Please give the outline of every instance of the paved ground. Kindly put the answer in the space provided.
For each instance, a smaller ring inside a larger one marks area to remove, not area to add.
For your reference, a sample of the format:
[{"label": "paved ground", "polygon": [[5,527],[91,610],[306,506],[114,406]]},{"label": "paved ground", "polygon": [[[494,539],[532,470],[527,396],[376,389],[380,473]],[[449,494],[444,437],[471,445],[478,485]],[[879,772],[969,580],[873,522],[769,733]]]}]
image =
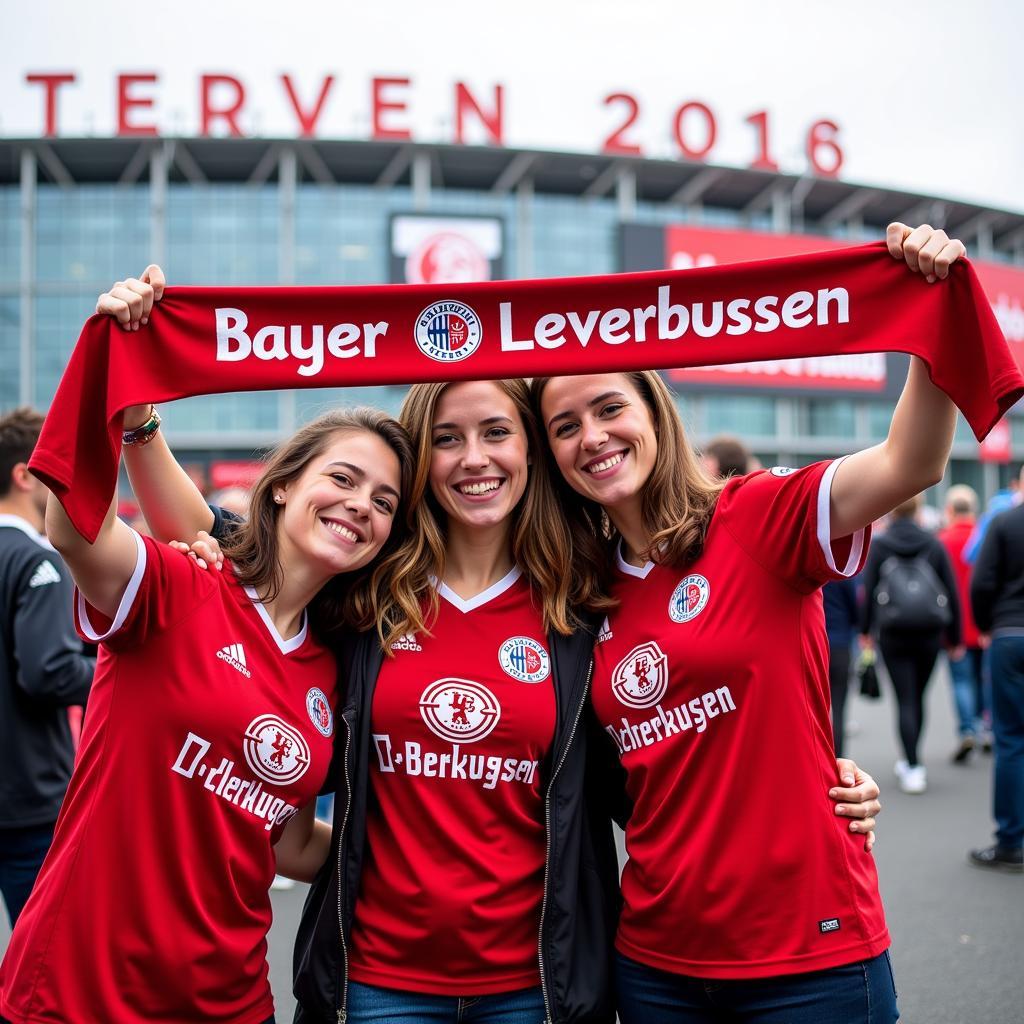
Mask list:
[{"label": "paved ground", "polygon": [[[887,700],[874,705],[855,698],[849,715],[859,723],[860,731],[849,740],[850,753],[882,783],[885,806],[876,854],[893,942],[893,956],[904,1024],[1020,1024],[1024,1019],[1024,878],[990,874],[970,868],[965,861],[966,848],[990,842],[991,762],[986,757],[965,768],[954,768],[947,759],[954,744],[948,681],[944,666],[934,678],[929,695],[929,725],[925,753],[929,771],[929,792],[914,798],[898,792],[891,774],[895,751],[892,709]],[[304,896],[302,886],[288,892],[274,893],[275,923],[271,935],[271,974],[281,1023],[291,1020],[290,969],[291,938]],[[5,922],[0,925],[0,950],[6,947]],[[779,794],[780,813],[785,813],[785,794]]]}]

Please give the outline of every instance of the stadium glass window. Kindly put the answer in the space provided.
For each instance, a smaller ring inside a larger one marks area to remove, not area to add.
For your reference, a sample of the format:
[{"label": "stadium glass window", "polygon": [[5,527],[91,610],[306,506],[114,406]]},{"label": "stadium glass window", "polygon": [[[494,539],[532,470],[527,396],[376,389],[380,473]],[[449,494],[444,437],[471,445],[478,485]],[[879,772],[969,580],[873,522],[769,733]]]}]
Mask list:
[{"label": "stadium glass window", "polygon": [[1,186],[0,191],[0,286],[18,284],[20,277],[20,233],[21,229],[20,212],[20,191],[18,186]]},{"label": "stadium glass window", "polygon": [[854,401],[844,399],[807,399],[803,404],[806,435],[813,437],[853,438],[856,430]]},{"label": "stadium glass window", "polygon": [[868,426],[870,441],[875,442],[883,440],[887,437],[894,409],[894,405],[890,403],[871,402],[868,406]]},{"label": "stadium glass window", "polygon": [[589,199],[535,194],[530,209],[533,244],[532,275],[538,277],[555,277],[613,273],[617,268],[617,251],[616,242],[619,220],[617,203],[610,199]]},{"label": "stadium glass window", "polygon": [[222,184],[198,186],[173,184],[169,187],[167,205],[167,255],[165,268],[169,281],[182,284],[276,284],[280,277],[280,196],[276,185],[257,187],[239,184]]},{"label": "stadium glass window", "polygon": [[4,368],[0,376],[0,412],[11,409],[19,403],[20,371],[20,302],[17,296],[2,296],[0,300],[0,367]]},{"label": "stadium glass window", "polygon": [[166,411],[162,411],[170,436],[186,438],[190,435],[215,433],[220,436],[244,434],[248,431],[261,431],[275,436],[288,430],[281,422],[279,392],[244,392],[193,397],[166,404]]},{"label": "stadium glass window", "polygon": [[735,434],[742,438],[775,436],[776,428],[776,403],[773,397],[746,395],[716,395],[703,396],[703,429],[706,434],[728,433]]},{"label": "stadium glass window", "polygon": [[84,322],[95,310],[96,292],[91,290],[58,295],[37,296],[35,303],[34,350],[34,375],[31,403],[44,410],[49,406]]},{"label": "stadium glass window", "polygon": [[35,275],[38,281],[68,283],[73,290],[107,288],[113,281],[142,271],[149,261],[150,235],[150,213],[148,187],[144,186],[80,185],[70,188],[42,184],[37,191]]}]

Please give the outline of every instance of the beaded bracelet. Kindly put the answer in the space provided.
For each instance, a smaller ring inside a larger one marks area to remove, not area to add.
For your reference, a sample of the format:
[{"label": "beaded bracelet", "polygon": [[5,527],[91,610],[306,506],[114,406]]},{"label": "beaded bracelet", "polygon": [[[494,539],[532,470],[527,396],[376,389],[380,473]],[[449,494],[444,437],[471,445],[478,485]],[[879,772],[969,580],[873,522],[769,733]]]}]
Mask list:
[{"label": "beaded bracelet", "polygon": [[154,406],[148,419],[138,427],[132,430],[122,432],[122,446],[128,446],[134,445],[141,446],[149,443],[156,435],[159,430],[162,420]]}]

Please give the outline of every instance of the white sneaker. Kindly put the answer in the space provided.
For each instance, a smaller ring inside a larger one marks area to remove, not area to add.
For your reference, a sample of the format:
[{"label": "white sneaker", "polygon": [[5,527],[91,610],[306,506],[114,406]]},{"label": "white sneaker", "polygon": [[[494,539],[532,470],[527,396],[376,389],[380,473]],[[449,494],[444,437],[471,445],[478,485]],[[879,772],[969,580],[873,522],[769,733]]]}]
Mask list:
[{"label": "white sneaker", "polygon": [[895,762],[894,769],[894,774],[901,783],[909,768],[909,762],[905,760],[901,759]]},{"label": "white sneaker", "polygon": [[912,766],[908,766],[900,778],[900,787],[904,793],[911,794],[920,794],[925,792],[927,788],[927,779],[926,768],[922,765],[916,765]]}]

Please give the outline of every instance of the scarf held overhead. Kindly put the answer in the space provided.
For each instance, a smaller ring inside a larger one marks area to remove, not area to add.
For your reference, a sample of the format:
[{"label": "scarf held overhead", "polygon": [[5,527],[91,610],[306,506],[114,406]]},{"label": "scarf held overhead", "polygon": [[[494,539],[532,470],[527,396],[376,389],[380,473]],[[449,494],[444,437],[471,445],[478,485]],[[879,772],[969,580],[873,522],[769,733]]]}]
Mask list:
[{"label": "scarf held overhead", "polygon": [[442,285],[293,288],[169,287],[140,331],[124,332],[111,316],[94,316],[86,323],[60,383],[29,467],[62,501],[75,527],[90,541],[95,538],[114,490],[120,454],[121,412],[131,405],[212,393],[272,389],[358,386],[639,370],[898,350],[923,358],[934,383],[954,400],[980,440],[1024,391],[1024,382],[969,262],[956,263],[948,280],[931,285],[888,255],[882,243],[822,253],[683,271],[662,271],[583,278]]}]

